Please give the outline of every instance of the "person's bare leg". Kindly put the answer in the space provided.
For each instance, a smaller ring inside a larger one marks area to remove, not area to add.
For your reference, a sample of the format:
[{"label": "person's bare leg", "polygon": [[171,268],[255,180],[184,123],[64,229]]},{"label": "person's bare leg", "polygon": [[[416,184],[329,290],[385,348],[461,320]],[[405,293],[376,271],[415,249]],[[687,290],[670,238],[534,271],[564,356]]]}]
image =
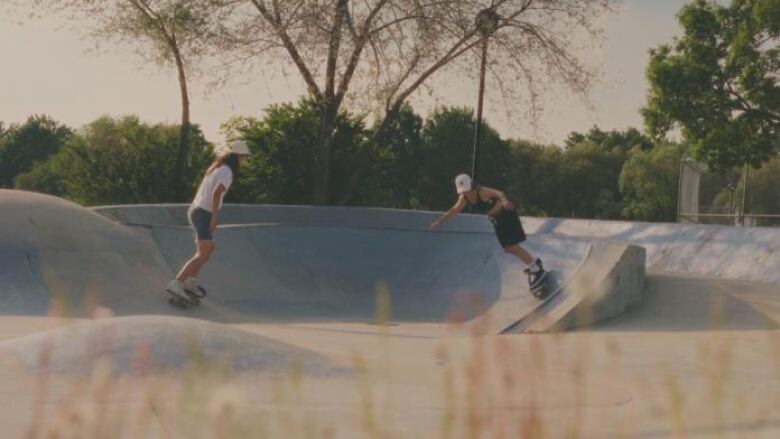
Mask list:
[{"label": "person's bare leg", "polygon": [[177,280],[182,282],[188,278],[192,277],[196,277],[202,267],[209,259],[214,250],[214,245],[213,241],[197,241],[197,252],[190,260],[185,263],[180,272],[176,276]]},{"label": "person's bare leg", "polygon": [[529,267],[533,264],[534,260],[533,256],[520,245],[512,245],[514,246],[505,247],[504,251],[508,253],[517,256],[524,263]]}]

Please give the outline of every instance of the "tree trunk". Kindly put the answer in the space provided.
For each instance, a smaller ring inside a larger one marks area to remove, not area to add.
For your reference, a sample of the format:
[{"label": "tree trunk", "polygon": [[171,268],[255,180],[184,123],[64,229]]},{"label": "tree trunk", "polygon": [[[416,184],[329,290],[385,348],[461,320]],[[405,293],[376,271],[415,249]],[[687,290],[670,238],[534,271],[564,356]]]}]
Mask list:
[{"label": "tree trunk", "polygon": [[174,50],[174,54],[178,73],[178,79],[180,87],[182,108],[182,117],[180,131],[180,139],[179,148],[177,152],[173,185],[176,201],[183,201],[188,197],[186,176],[187,166],[187,158],[189,154],[191,138],[190,133],[190,105],[187,86],[185,69],[180,55],[178,51]]},{"label": "tree trunk", "polygon": [[312,203],[318,205],[325,205],[330,201],[329,197],[331,162],[331,158],[334,130],[336,115],[336,110],[332,103],[322,103],[320,113],[320,123],[317,140],[314,146],[313,156]]}]

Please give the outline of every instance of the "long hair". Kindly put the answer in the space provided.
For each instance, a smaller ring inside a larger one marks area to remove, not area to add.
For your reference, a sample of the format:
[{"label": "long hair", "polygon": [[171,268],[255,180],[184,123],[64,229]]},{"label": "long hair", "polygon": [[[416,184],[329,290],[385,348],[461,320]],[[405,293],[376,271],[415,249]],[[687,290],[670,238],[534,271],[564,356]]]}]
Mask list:
[{"label": "long hair", "polygon": [[216,159],[210,166],[206,172],[206,176],[212,172],[216,169],[223,165],[227,165],[231,170],[235,179],[238,175],[239,167],[239,155],[234,153],[230,153]]}]

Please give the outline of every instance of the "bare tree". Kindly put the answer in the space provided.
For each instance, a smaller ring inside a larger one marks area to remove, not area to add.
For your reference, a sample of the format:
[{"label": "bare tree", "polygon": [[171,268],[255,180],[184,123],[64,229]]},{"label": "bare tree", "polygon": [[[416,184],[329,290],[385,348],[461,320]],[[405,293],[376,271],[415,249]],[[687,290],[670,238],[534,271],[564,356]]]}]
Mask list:
[{"label": "bare tree", "polygon": [[[315,182],[312,189],[313,198],[318,204],[347,199],[330,200],[328,194],[331,148],[335,118],[346,99],[354,99],[368,105],[376,116],[375,140],[391,125],[405,101],[443,69],[472,75],[478,63],[480,43],[485,37],[477,31],[474,20],[479,11],[489,7],[501,17],[496,30],[492,35],[489,72],[505,97],[522,95],[530,98],[530,114],[538,114],[541,89],[552,84],[560,84],[578,93],[586,94],[594,74],[576,55],[577,44],[593,41],[599,32],[600,15],[613,9],[620,0],[494,0],[490,2],[470,0],[245,0],[240,3],[226,28],[232,45],[223,47],[236,60],[261,61],[278,60],[297,71],[320,110],[320,132],[314,155]],[[355,171],[354,185],[360,180],[360,170]]]},{"label": "bare tree", "polygon": [[214,0],[35,0],[30,3],[23,2],[24,6],[32,8],[33,15],[56,14],[66,16],[75,22],[80,29],[84,29],[98,46],[108,42],[123,43],[146,61],[165,67],[175,67],[181,95],[181,122],[180,145],[177,153],[176,172],[171,181],[179,198],[185,196],[183,185],[191,139],[190,101],[188,87],[188,76],[198,72],[198,63],[205,56],[208,45],[204,44],[204,40],[215,37],[217,28],[221,26],[222,21],[230,12],[229,2]]}]

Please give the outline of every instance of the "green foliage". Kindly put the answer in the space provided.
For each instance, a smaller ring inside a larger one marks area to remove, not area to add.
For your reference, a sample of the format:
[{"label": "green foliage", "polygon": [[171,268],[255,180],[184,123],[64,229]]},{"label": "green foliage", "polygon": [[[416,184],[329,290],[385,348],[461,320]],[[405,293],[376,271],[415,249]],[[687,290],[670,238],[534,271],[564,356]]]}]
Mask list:
[{"label": "green foliage", "polygon": [[[471,174],[475,121],[472,110],[467,108],[441,107],[433,111],[423,125],[422,134],[424,149],[422,155],[423,165],[421,169],[423,173],[419,182],[420,205],[428,209],[442,209],[450,207],[457,197],[454,187],[454,177],[461,172]],[[511,154],[508,141],[503,140],[493,128],[483,121],[478,183],[489,187],[502,188],[506,186],[509,172]]]},{"label": "green foliage", "polygon": [[63,172],[66,154],[65,153],[52,155],[48,160],[36,164],[31,170],[16,177],[14,184],[15,189],[39,192],[62,197],[67,197],[68,193]]},{"label": "green foliage", "polygon": [[713,171],[720,172],[747,163],[757,167],[774,156],[778,152],[780,121],[780,88],[777,82],[780,72],[777,43],[780,32],[780,3],[775,0],[734,0],[727,6],[702,0],[697,0],[682,8],[678,15],[678,20],[683,29],[683,35],[672,44],[664,44],[651,51],[647,73],[650,89],[646,106],[643,110],[646,125],[653,136],[660,137],[674,129],[680,128],[696,159],[707,164]]},{"label": "green foliage", "polygon": [[18,126],[12,125],[6,130],[0,127],[0,187],[12,187],[15,179],[18,175],[27,172],[37,163],[45,161],[48,157],[58,151],[72,134],[71,129],[55,121],[48,116],[42,115],[30,116],[24,124]]},{"label": "green foliage", "polygon": [[371,192],[377,195],[371,200],[371,204],[399,208],[421,208],[421,195],[420,188],[422,177],[425,173],[425,150],[422,135],[423,120],[410,106],[404,105],[393,122],[376,141],[377,148],[376,159],[372,165]]},{"label": "green foliage", "polygon": [[[344,191],[350,190],[350,178],[357,167],[369,170],[352,202],[358,205],[372,205],[407,208],[443,208],[451,206],[455,196],[452,180],[459,172],[470,172],[472,157],[474,120],[470,109],[438,108],[425,122],[406,105],[391,125],[372,143],[367,141],[370,133],[360,118],[344,113],[337,118],[331,161],[330,198],[335,200]],[[319,116],[312,100],[305,99],[296,104],[276,105],[268,108],[263,120],[247,117],[233,118],[222,126],[228,138],[241,138],[248,141],[253,154],[242,172],[242,177],[231,200],[257,203],[312,204],[310,186],[313,182],[313,162],[312,153],[319,127]],[[509,148],[494,129],[486,125],[483,130],[482,182],[503,188],[509,168]]]},{"label": "green foliage", "polygon": [[515,202],[521,213],[525,215],[532,215],[547,216],[556,210],[555,202],[558,190],[558,171],[561,159],[564,151],[553,145],[542,145],[522,140],[510,140],[511,154],[511,164],[506,191]]},{"label": "green foliage", "polygon": [[47,161],[35,167],[30,173],[21,176],[16,180],[21,188],[44,191],[66,196],[85,205],[166,202],[188,202],[198,183],[203,172],[213,158],[212,148],[197,127],[192,127],[192,146],[188,159],[188,174],[184,177],[188,190],[187,199],[178,198],[167,177],[173,174],[179,139],[179,125],[150,125],[142,123],[134,115],[117,119],[103,117],[94,121],[72,136],[62,149]]},{"label": "green foliage", "polygon": [[[312,157],[320,120],[314,104],[311,100],[304,99],[295,104],[273,105],[266,110],[266,116],[261,120],[250,117],[236,117],[223,124],[222,129],[228,138],[247,140],[252,154],[248,162],[242,169],[239,181],[230,200],[258,203],[312,204],[313,167],[316,165]],[[365,147],[366,130],[361,119],[342,112],[336,119],[331,164],[331,179],[330,192],[335,195],[346,189],[352,168],[367,165],[357,162],[360,150]]]},{"label": "green foliage", "polygon": [[607,219],[619,217],[621,208],[621,197],[618,187],[619,177],[625,157],[621,152],[607,151],[589,141],[569,147],[562,156],[558,171],[557,191],[553,211],[555,215],[579,218],[594,218]]},{"label": "green foliage", "polygon": [[652,139],[645,135],[635,128],[631,127],[624,131],[613,130],[611,131],[603,131],[598,126],[594,126],[588,132],[584,134],[577,132],[571,132],[565,141],[565,147],[569,148],[577,144],[585,142],[589,142],[609,151],[617,151],[627,152],[636,147],[646,150],[651,149],[654,145]]},{"label": "green foliage", "polygon": [[621,172],[619,183],[625,206],[622,212],[626,218],[647,221],[665,221],[672,222],[676,221],[679,172],[679,165],[681,157],[681,150],[679,146],[674,144],[661,144],[649,151],[643,151],[639,149],[632,151]]},{"label": "green foliage", "polygon": [[[750,214],[780,214],[780,156],[765,163],[760,169],[748,171],[748,180],[746,212]],[[741,207],[742,203],[744,186],[744,173],[735,179],[736,183],[733,194],[728,188],[722,190],[717,196],[713,204],[719,207],[730,208],[733,196],[733,206]]]}]

